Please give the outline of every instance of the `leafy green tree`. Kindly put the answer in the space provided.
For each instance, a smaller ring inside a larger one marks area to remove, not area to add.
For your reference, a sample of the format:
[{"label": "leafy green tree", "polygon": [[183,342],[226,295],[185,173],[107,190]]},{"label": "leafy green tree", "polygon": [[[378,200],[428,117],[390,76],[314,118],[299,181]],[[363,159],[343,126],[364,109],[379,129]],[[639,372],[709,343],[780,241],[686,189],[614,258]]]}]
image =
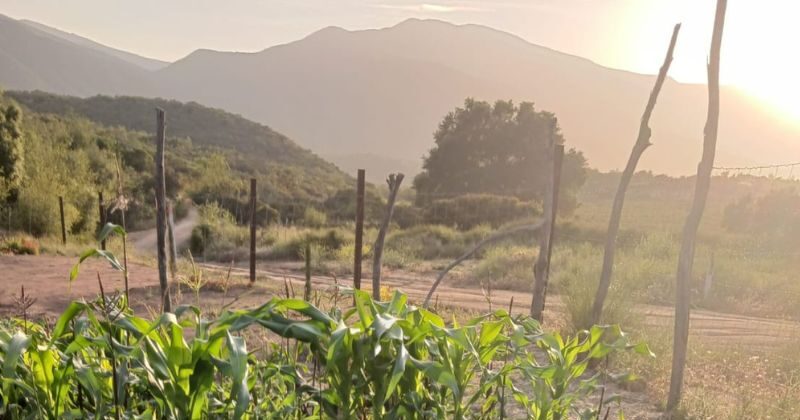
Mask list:
[{"label": "leafy green tree", "polygon": [[[418,204],[425,204],[437,198],[472,193],[515,196],[523,200],[541,200],[550,178],[547,168],[546,153],[551,129],[555,118],[553,114],[545,111],[536,111],[532,103],[523,102],[516,106],[512,101],[498,101],[493,105],[486,102],[467,99],[463,107],[459,107],[445,116],[434,135],[435,145],[424,159],[423,172],[414,179]],[[565,154],[561,182],[562,196],[573,197],[585,180],[586,160],[581,153],[573,149]],[[556,127],[555,140],[558,144],[564,144],[564,138]],[[574,199],[567,199],[566,203],[574,203]]]},{"label": "leafy green tree", "polygon": [[22,177],[23,154],[22,145],[21,116],[21,112],[19,108],[13,104],[5,107],[5,109],[0,110],[0,201],[15,197]]}]

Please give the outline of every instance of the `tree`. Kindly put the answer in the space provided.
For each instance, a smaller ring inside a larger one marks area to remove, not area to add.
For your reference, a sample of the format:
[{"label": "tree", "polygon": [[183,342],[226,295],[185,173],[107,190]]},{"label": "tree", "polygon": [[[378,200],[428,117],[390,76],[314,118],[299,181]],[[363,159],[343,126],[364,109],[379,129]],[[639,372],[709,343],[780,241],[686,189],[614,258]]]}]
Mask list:
[{"label": "tree", "polygon": [[0,201],[15,197],[22,175],[23,154],[22,150],[21,115],[20,109],[14,105],[9,105],[4,109],[0,110]]},{"label": "tree", "polygon": [[[553,114],[545,111],[536,111],[532,103],[522,102],[517,106],[511,101],[497,101],[494,105],[468,98],[463,105],[446,115],[434,135],[435,145],[424,159],[423,172],[414,179],[414,186],[417,192],[417,204],[424,205],[438,198],[446,198],[469,193],[474,193],[515,196],[523,200],[542,200],[550,174],[544,174],[549,128],[555,118]],[[567,197],[566,202],[576,202],[572,197],[585,180],[586,161],[581,152],[570,150],[564,159],[561,189]],[[564,138],[557,129],[556,134],[556,144],[564,144]]]}]

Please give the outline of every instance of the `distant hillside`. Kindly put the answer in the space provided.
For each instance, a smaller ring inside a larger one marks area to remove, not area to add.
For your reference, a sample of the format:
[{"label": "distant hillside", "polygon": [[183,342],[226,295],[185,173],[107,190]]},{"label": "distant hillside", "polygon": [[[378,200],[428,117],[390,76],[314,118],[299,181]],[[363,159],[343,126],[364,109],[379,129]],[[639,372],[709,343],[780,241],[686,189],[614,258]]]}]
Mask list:
[{"label": "distant hillside", "polygon": [[[623,168],[637,132],[643,108],[655,77],[606,68],[581,58],[536,45],[510,34],[479,25],[455,25],[441,21],[412,19],[392,27],[378,30],[348,31],[338,28],[326,28],[302,40],[249,54],[200,50],[158,72],[159,87],[167,96],[213,104],[265,122],[326,156],[367,153],[420,163],[419,158],[432,146],[432,133],[444,115],[469,96],[484,100],[509,99],[534,101],[537,107],[556,113],[568,144],[584,152],[593,168],[608,169]],[[730,166],[800,159],[800,127],[788,123],[734,89],[723,88],[718,161]],[[700,155],[707,100],[706,86],[683,84],[668,79],[652,118],[653,146],[643,157],[640,167],[657,172],[675,174],[693,173]],[[664,43],[653,48],[666,48],[668,37],[665,33]],[[653,62],[652,69],[656,72],[661,62]]]},{"label": "distant hillside", "polygon": [[103,45],[91,40],[72,33],[65,32],[33,21],[25,20],[21,20],[21,22],[31,26],[36,29],[47,33],[64,40],[83,46],[90,48],[103,53],[109,54],[147,70],[157,70],[170,64],[164,61],[144,57],[124,51]]},{"label": "distant hillside", "polygon": [[233,168],[244,173],[260,174],[276,184],[272,191],[266,189],[267,193],[278,199],[323,199],[337,190],[349,185],[349,177],[332,164],[295,144],[292,140],[268,127],[248,120],[240,116],[194,103],[183,103],[171,100],[122,97],[97,96],[84,99],[38,92],[9,91],[5,94],[36,113],[49,113],[63,115],[77,115],[107,126],[119,126],[131,130],[155,133],[155,107],[164,109],[167,116],[167,134],[171,137],[185,137],[190,139],[194,145],[224,151]]},{"label": "distant hillside", "polygon": [[[331,26],[298,41],[253,53],[233,53],[201,49],[157,71],[147,71],[107,51],[58,38],[28,24],[0,18],[0,85],[13,89],[34,89],[85,96],[101,93],[173,98],[221,108],[269,125],[323,156],[333,157],[349,172],[355,169],[361,156],[375,156],[397,162],[397,168],[419,167],[422,155],[432,146],[432,135],[443,116],[470,96],[480,100],[508,99],[533,101],[538,108],[556,113],[568,145],[583,151],[591,166],[604,170],[623,167],[636,136],[643,107],[653,83],[653,77],[604,67],[588,60],[536,45],[514,35],[478,25],[456,25],[441,21],[412,19],[380,30],[349,31]],[[800,156],[800,128],[732,88],[722,88],[718,163],[737,166],[797,160]],[[667,80],[651,121],[653,147],[643,156],[640,167],[659,173],[680,174],[694,173],[700,155],[707,100],[706,87]],[[665,33],[663,45],[653,45],[655,49],[666,48],[669,34]],[[654,62],[652,68],[654,73],[662,63]]]},{"label": "distant hillside", "polygon": [[108,53],[63,39],[25,23],[0,15],[0,84],[5,88],[32,90],[41,90],[57,93],[84,96],[100,93],[110,94],[131,93],[148,93],[153,91],[152,74],[148,71]]}]

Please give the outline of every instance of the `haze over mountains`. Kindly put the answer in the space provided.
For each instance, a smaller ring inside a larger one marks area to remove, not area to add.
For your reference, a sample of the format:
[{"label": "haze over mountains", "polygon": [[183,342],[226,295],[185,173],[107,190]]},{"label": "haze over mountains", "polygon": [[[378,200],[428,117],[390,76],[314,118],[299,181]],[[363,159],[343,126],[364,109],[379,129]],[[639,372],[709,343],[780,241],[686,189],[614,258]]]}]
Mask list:
[{"label": "haze over mountains", "polygon": [[[432,146],[432,135],[443,116],[468,97],[491,101],[502,99],[526,100],[556,114],[569,146],[584,151],[591,166],[604,170],[623,168],[637,132],[642,109],[653,83],[653,77],[603,67],[590,61],[533,44],[510,34],[477,25],[455,25],[440,21],[411,19],[390,28],[352,32],[330,26],[301,40],[254,53],[240,53],[199,50],[169,65],[115,50],[78,36],[31,23],[2,18],[0,22],[0,85],[7,89],[37,89],[71,95],[122,94],[170,98],[223,108],[272,127],[350,171],[360,165],[384,173],[395,170],[412,171],[420,166],[422,155]],[[728,165],[781,162],[800,158],[800,127],[784,120],[732,88],[723,88],[718,163]],[[692,174],[699,159],[707,99],[705,86],[667,81],[651,122],[654,146],[644,156],[639,168],[672,174]],[[662,63],[653,63],[653,71]]]}]

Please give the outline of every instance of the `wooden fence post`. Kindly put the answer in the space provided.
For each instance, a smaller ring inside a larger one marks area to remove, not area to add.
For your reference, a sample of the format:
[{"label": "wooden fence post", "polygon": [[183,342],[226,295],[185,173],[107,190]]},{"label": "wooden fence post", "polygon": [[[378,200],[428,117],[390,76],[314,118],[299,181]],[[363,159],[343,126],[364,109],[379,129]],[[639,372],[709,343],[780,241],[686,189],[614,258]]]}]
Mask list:
[{"label": "wooden fence post", "polygon": [[166,203],[165,170],[165,112],[161,109],[156,107],[157,124],[156,139],[155,176],[156,210],[157,252],[160,288],[162,301],[162,312],[171,312],[171,300],[167,275],[166,231],[167,230]]},{"label": "wooden fence post", "polygon": [[561,169],[564,152],[564,146],[555,144],[556,122],[555,118],[551,124],[550,130],[552,153],[549,166],[552,171],[551,180],[544,197],[543,208],[543,216],[546,222],[545,226],[541,233],[539,253],[534,268],[534,283],[532,301],[530,312],[531,316],[541,322],[543,318],[548,281],[554,229],[557,213],[558,196],[560,187]]},{"label": "wooden fence post", "polygon": [[64,197],[60,196],[58,197],[59,201],[60,221],[61,228],[62,244],[66,245],[67,241],[66,232],[65,220],[64,209],[63,198]]},{"label": "wooden fence post", "polygon": [[311,244],[310,240],[306,241],[305,252],[305,273],[304,296],[304,301],[309,302],[311,298],[312,287],[311,282],[311,260],[312,256],[311,252]]},{"label": "wooden fence post", "polygon": [[250,257],[249,265],[250,271],[250,282],[251,284],[255,283],[256,277],[256,229],[257,191],[257,182],[255,178],[251,178],[250,183]]},{"label": "wooden fence post", "polygon": [[684,227],[676,279],[676,300],[671,379],[667,404],[667,410],[671,412],[678,408],[681,399],[685,366],[687,355],[690,317],[691,276],[694,259],[697,232],[705,209],[715,157],[719,120],[719,82],[720,54],[727,0],[718,0],[715,15],[715,19],[708,65],[708,111],[704,134],[703,150],[701,160],[698,166],[694,196],[691,208]]},{"label": "wooden fence post", "polygon": [[[105,210],[104,199],[102,191],[98,191],[98,202],[99,220],[100,230],[104,227],[106,223],[106,215]],[[100,244],[102,250],[106,250],[106,241],[107,240],[103,239]]]},{"label": "wooden fence post", "polygon": [[[649,125],[649,121],[673,58],[673,53],[681,25],[677,24],[674,28],[666,56],[658,75],[641,120],[637,139],[621,177],[613,203],[607,231],[603,262],[600,279],[592,310],[592,324],[599,324],[601,319],[604,304],[610,285],[613,268],[617,237],[618,235],[626,192],[641,156],[650,145],[651,131]],[[581,327],[590,328],[589,324]]]},{"label": "wooden fence post", "polygon": [[168,238],[170,275],[173,282],[177,282],[177,245],[174,233],[174,207],[171,201],[167,201],[167,230]]},{"label": "wooden fence post", "polygon": [[389,196],[387,202],[387,207],[384,219],[379,230],[378,235],[373,250],[374,259],[373,264],[373,275],[372,279],[373,299],[377,301],[380,300],[380,292],[382,269],[382,257],[385,238],[393,215],[396,198],[404,177],[402,173],[388,175],[387,183],[389,188]]},{"label": "wooden fence post", "polygon": [[355,240],[354,249],[354,289],[361,289],[363,249],[363,238],[364,216],[365,186],[365,169],[359,169],[357,179],[356,214]]}]

